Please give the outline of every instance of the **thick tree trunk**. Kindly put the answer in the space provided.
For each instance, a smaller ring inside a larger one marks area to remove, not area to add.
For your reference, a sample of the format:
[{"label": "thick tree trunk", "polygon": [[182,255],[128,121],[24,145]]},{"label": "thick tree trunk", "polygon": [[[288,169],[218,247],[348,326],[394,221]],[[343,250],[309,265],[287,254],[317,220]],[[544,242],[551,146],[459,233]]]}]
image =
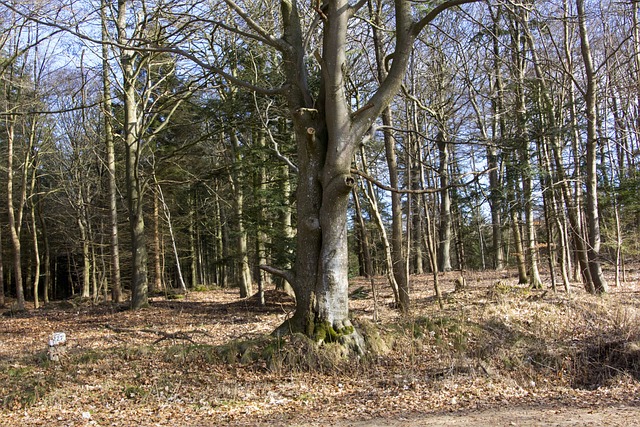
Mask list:
[{"label": "thick tree trunk", "polygon": [[[139,173],[139,157],[141,153],[141,142],[132,130],[125,133],[126,157],[126,180],[132,254],[132,265],[131,308],[135,310],[148,305],[148,297],[147,252],[142,194],[142,179]],[[137,127],[136,106],[130,103],[135,102],[133,93],[125,88],[125,122],[130,129]]]},{"label": "thick tree trunk", "polygon": [[[283,0],[281,5],[284,34],[280,39],[270,39],[284,54],[284,70],[289,86],[287,91],[288,103],[293,116],[296,132],[299,162],[297,258],[294,272],[269,270],[293,280],[298,304],[293,318],[276,332],[303,331],[321,341],[338,339],[362,350],[361,339],[351,324],[348,314],[347,210],[349,194],[355,182],[349,171],[354,153],[363,136],[392,101],[392,97],[399,91],[408,65],[414,40],[420,31],[442,11],[466,1],[453,1],[439,6],[418,22],[412,21],[410,4],[403,2],[395,2],[396,48],[391,65],[379,88],[364,107],[357,111],[352,112],[345,91],[346,52],[350,18],[357,12],[346,0],[330,0],[317,12],[321,21],[323,42],[320,64],[321,74],[318,99],[314,102],[308,86],[303,29],[295,0]],[[401,301],[408,309],[408,289],[401,289]]]},{"label": "thick tree trunk", "polygon": [[343,170],[339,167],[329,167],[325,166],[323,173],[323,195],[321,207],[319,211],[322,236],[322,247],[320,252],[318,282],[316,291],[317,305],[317,314],[322,323],[326,322],[339,333],[347,332],[343,329],[350,327],[348,312],[348,256],[347,233],[347,211],[350,192],[355,183],[354,178],[349,174],[349,170]]}]

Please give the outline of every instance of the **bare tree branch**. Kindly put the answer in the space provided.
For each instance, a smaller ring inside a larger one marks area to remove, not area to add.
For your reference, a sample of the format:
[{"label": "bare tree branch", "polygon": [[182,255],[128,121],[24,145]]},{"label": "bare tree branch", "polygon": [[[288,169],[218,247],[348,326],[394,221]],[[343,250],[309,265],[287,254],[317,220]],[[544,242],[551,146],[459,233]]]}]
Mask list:
[{"label": "bare tree branch", "polygon": [[[360,170],[352,168],[350,172],[359,176],[369,181],[381,189],[395,193],[408,194],[431,194],[440,192],[443,188],[430,188],[413,190],[409,189],[400,189],[389,186]],[[445,188],[458,188],[467,186],[477,181],[479,177],[495,169],[495,167],[481,171],[475,171],[464,174],[462,177],[473,176],[472,180],[462,183],[449,185]]]}]

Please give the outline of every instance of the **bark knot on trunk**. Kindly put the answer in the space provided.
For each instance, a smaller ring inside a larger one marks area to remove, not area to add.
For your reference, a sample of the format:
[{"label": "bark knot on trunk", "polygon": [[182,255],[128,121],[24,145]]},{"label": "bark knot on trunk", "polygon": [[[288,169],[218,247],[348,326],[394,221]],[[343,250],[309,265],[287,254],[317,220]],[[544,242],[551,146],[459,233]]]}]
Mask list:
[{"label": "bark knot on trunk", "polygon": [[346,195],[350,193],[356,182],[354,177],[351,174],[348,173],[344,174],[340,174],[331,178],[325,190],[331,194],[340,195]]}]

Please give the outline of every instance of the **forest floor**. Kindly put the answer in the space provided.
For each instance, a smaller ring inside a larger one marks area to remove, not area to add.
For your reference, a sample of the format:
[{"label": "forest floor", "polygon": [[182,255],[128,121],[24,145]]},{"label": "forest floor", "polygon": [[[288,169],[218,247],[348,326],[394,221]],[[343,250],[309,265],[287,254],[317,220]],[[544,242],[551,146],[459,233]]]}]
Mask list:
[{"label": "forest floor", "polygon": [[[92,305],[78,300],[55,302],[39,309],[16,314],[5,308],[0,317],[0,426],[211,426],[215,425],[378,426],[432,426],[637,425],[640,415],[640,270],[629,270],[626,283],[603,297],[588,296],[576,283],[569,292],[531,289],[517,285],[517,278],[509,273],[465,273],[467,289],[454,291],[455,272],[440,275],[444,306],[441,310],[434,298],[432,276],[412,276],[413,314],[404,317],[391,307],[393,298],[383,278],[376,278],[378,321],[373,321],[374,305],[369,281],[356,277],[350,287],[353,321],[371,346],[369,353],[347,362],[339,358],[339,346],[327,345],[319,350],[299,336],[277,341],[267,335],[292,314],[293,304],[285,295],[269,289],[265,307],[254,298],[239,301],[236,289],[215,289],[188,293],[184,299],[153,298],[149,308],[134,312],[110,303]],[[65,332],[68,341],[58,363],[47,358],[47,343],[52,332]]]}]

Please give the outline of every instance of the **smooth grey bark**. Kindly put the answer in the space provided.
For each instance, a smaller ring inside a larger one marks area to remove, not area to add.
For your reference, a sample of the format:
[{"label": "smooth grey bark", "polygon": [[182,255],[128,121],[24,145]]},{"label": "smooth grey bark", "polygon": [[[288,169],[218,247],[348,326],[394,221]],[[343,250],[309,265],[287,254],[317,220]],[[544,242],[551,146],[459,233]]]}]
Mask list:
[{"label": "smooth grey bark", "polygon": [[83,217],[84,211],[82,207],[83,200],[78,200],[80,211],[77,219],[77,223],[80,233],[83,259],[82,264],[82,285],[81,298],[90,298],[91,275],[90,243],[91,244],[88,234],[87,225]]},{"label": "smooth grey bark", "polygon": [[[567,209],[572,239],[575,249],[575,255],[578,261],[578,265],[573,274],[574,280],[582,280],[587,291],[592,286],[591,275],[589,269],[587,253],[587,241],[584,224],[583,203],[583,192],[581,187],[582,175],[582,152],[578,144],[580,139],[577,106],[576,85],[571,77],[568,84],[568,94],[569,118],[571,125],[571,148],[573,164],[573,174],[570,176],[565,173],[562,158],[562,148],[559,143],[553,146],[554,158],[559,175],[559,180],[562,184],[562,193]],[[571,15],[569,0],[563,0],[563,51],[565,58],[567,72],[571,75],[575,72],[572,45],[572,23],[570,19]],[[580,271],[580,276],[576,275],[576,271]],[[568,183],[570,178],[573,186]]]},{"label": "smooth grey bark", "polygon": [[[393,272],[398,289],[398,301],[401,312],[408,312],[410,308],[409,277],[406,270],[406,255],[404,245],[402,214],[402,194],[395,192],[391,192],[391,213],[392,217],[391,232],[391,252]],[[386,108],[382,114],[382,120],[385,127],[384,136],[385,148],[390,184],[393,188],[399,188],[398,169],[397,159],[392,132],[393,120],[390,108]]]},{"label": "smooth grey bark", "polygon": [[450,250],[452,238],[452,230],[451,199],[449,185],[449,173],[450,153],[449,145],[446,134],[441,130],[436,137],[439,155],[439,162],[438,173],[440,177],[440,218],[439,237],[438,260],[438,270],[444,272],[452,270]]},{"label": "smooth grey bark", "polygon": [[33,156],[33,167],[31,172],[30,199],[29,197],[30,210],[32,254],[34,266],[33,280],[32,284],[34,301],[34,308],[40,308],[39,291],[41,264],[39,245],[37,219],[37,213],[40,196],[36,194],[36,186],[38,178],[37,169],[38,171],[38,161],[39,157],[36,152]]},{"label": "smooth grey bark", "polygon": [[132,264],[131,295],[131,308],[135,310],[148,305],[148,283],[147,264],[148,258],[145,231],[143,200],[143,189],[144,185],[140,172],[140,158],[142,151],[141,119],[138,110],[139,106],[136,91],[136,83],[138,72],[136,61],[140,61],[140,53],[128,47],[129,43],[127,35],[127,14],[128,0],[118,0],[118,6],[116,24],[117,37],[120,48],[120,62],[122,77],[124,120],[123,139],[125,147],[125,168],[127,203],[129,218],[129,227],[131,242]]},{"label": "smooth grey bark", "polygon": [[322,38],[321,69],[319,93],[315,103],[307,81],[309,73],[305,64],[304,37],[296,0],[285,0],[281,3],[284,33],[281,38],[275,40],[264,30],[265,39],[284,53],[284,69],[289,86],[286,94],[297,137],[299,181],[297,206],[298,212],[297,256],[294,271],[278,273],[289,277],[294,285],[298,304],[294,316],[278,331],[301,330],[322,340],[329,336],[315,334],[330,327],[340,336],[342,341],[361,349],[361,342],[350,321],[348,308],[347,211],[349,195],[355,182],[350,173],[351,162],[362,137],[371,127],[374,121],[389,105],[393,97],[400,89],[414,41],[420,31],[442,11],[467,1],[446,2],[436,7],[419,21],[413,22],[410,3],[401,0],[395,3],[396,34],[395,52],[387,75],[362,109],[352,112],[345,93],[346,39],[350,21],[357,9],[345,0],[329,0],[322,10]]}]

